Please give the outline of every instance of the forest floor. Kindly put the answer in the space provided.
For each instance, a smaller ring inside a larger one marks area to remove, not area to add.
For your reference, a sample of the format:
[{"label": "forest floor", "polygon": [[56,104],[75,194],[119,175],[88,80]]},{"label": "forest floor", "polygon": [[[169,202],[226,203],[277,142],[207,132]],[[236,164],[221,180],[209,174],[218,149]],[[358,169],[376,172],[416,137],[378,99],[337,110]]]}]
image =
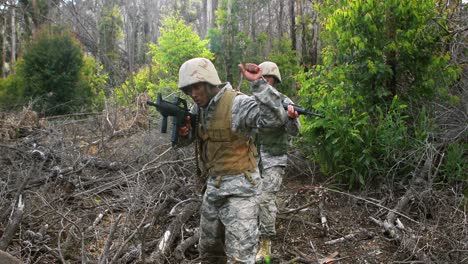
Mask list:
[{"label": "forest floor", "polygon": [[[147,121],[160,119],[141,112],[109,111],[102,114],[64,116],[59,118],[39,119],[33,112],[26,110],[21,113],[3,114],[0,129],[0,248],[26,263],[198,263],[196,245],[200,202],[199,187],[193,177],[195,169],[192,148],[172,149],[167,134],[160,134],[158,122]],[[318,169],[296,148],[289,152],[289,164],[278,199],[279,211],[277,222],[277,235],[273,242],[273,263],[468,263],[468,231],[467,202],[462,193],[462,185],[434,184],[421,189],[407,201],[404,207],[397,206],[411,187],[401,183],[384,183],[358,191],[351,191],[320,174]],[[385,219],[396,219],[395,229],[384,226]],[[388,218],[393,211],[395,218]]]}]

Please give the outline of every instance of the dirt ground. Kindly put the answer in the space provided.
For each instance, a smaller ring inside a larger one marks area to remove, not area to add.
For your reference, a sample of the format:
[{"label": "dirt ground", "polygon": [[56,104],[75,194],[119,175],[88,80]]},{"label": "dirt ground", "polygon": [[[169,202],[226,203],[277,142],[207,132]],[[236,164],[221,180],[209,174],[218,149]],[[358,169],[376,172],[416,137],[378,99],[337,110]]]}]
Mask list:
[{"label": "dirt ground", "polygon": [[[159,134],[159,117],[138,116],[142,113],[116,111],[110,114],[68,116],[48,120],[40,119],[29,113],[3,114],[0,133],[0,248],[27,263],[197,263],[196,239],[199,215],[197,209],[200,204],[199,186],[193,178],[195,167],[192,148],[171,150],[168,134]],[[282,190],[278,195],[279,213],[277,221],[277,235],[273,242],[273,263],[468,263],[468,243],[467,204],[461,193],[461,186],[440,184],[434,185],[412,198],[406,207],[398,212],[399,230],[397,239],[376,222],[385,220],[407,189],[403,184],[391,188],[386,184],[357,191],[349,191],[319,173],[319,169],[297,149],[292,149],[289,156],[290,160]],[[19,211],[20,203],[24,203],[24,209]]]}]

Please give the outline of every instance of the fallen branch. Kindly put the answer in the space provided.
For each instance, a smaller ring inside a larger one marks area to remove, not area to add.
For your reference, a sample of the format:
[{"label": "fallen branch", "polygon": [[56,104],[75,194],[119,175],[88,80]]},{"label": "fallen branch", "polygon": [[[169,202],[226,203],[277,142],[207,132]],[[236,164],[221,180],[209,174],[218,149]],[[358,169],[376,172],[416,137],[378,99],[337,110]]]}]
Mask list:
[{"label": "fallen branch", "polygon": [[157,249],[152,253],[150,258],[158,263],[162,263],[165,255],[169,252],[170,246],[174,243],[175,239],[179,237],[182,225],[186,223],[192,215],[193,215],[199,210],[200,206],[200,202],[191,202],[193,203],[188,203],[175,219],[172,222],[164,233],[163,237],[159,241]]},{"label": "fallen branch", "polygon": [[8,253],[4,251],[0,250],[0,263],[5,264],[18,264],[23,263],[20,260],[14,257]]},{"label": "fallen branch", "polygon": [[324,242],[324,244],[329,245],[331,245],[347,241],[352,240],[358,240],[369,239],[375,236],[375,234],[366,230],[367,229],[360,228],[356,233],[352,233],[337,239],[332,240]]},{"label": "fallen branch", "polygon": [[105,245],[104,248],[99,257],[99,263],[101,264],[105,264],[107,261],[107,255],[111,245],[114,238],[114,234],[117,228],[117,226],[120,221],[122,217],[122,214],[119,214],[117,218],[113,224],[112,225]]},{"label": "fallen branch", "polygon": [[312,201],[297,208],[288,210],[286,211],[278,212],[278,215],[287,214],[293,213],[304,209],[305,208],[309,207],[317,202],[318,201]]},{"label": "fallen branch", "polygon": [[16,209],[14,211],[10,217],[9,221],[2,236],[0,240],[0,250],[6,250],[16,232],[17,229],[22,219],[24,210],[24,204],[22,200],[22,195],[19,195],[19,196]]},{"label": "fallen branch", "polygon": [[184,259],[185,259],[185,251],[189,248],[195,245],[198,241],[200,236],[198,230],[192,235],[192,236],[184,240],[178,245],[174,251],[174,255],[177,260],[180,261]]},{"label": "fallen branch", "polygon": [[328,233],[329,227],[328,227],[326,215],[325,216],[324,203],[323,198],[322,198],[319,203],[319,207],[320,219],[323,230],[326,233]]},{"label": "fallen branch", "polygon": [[330,191],[348,196],[365,202],[376,206],[386,210],[390,212],[392,212],[412,222],[417,224],[421,224],[421,223],[411,218],[410,217],[399,212],[374,202],[364,198],[348,193],[336,190],[323,187],[324,188],[329,191]]},{"label": "fallen branch", "polygon": [[417,258],[425,263],[432,263],[432,259],[421,250],[418,250],[418,239],[413,233],[408,230],[405,232],[403,224],[397,219],[396,214],[400,215],[398,212],[403,210],[408,204],[418,193],[422,193],[427,188],[431,188],[431,186],[427,186],[427,183],[432,183],[432,179],[436,175],[431,173],[431,167],[433,163],[434,157],[436,154],[433,150],[433,146],[429,142],[426,146],[426,150],[421,158],[424,162],[422,166],[418,170],[414,172],[410,185],[403,196],[399,200],[394,209],[389,212],[385,220],[383,221],[370,217],[371,220],[382,228],[385,234],[401,244],[405,250],[416,256]]}]

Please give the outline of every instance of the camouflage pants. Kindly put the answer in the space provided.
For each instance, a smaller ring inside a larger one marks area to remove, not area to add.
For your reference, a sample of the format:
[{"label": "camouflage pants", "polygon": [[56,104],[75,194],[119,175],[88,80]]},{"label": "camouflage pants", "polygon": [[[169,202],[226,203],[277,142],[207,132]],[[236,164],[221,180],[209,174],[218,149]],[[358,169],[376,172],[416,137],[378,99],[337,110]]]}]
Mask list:
[{"label": "camouflage pants", "polygon": [[280,189],[282,181],[283,176],[285,171],[284,167],[276,166],[264,170],[262,174],[262,185],[263,183],[262,193],[260,197],[259,220],[259,231],[261,237],[268,237],[275,236],[276,234],[275,224],[277,211],[276,198],[277,193]]},{"label": "camouflage pants", "polygon": [[238,263],[254,264],[258,240],[258,196],[239,197],[233,196],[223,196],[211,197],[205,193],[201,211],[199,250],[203,263],[227,263]]}]

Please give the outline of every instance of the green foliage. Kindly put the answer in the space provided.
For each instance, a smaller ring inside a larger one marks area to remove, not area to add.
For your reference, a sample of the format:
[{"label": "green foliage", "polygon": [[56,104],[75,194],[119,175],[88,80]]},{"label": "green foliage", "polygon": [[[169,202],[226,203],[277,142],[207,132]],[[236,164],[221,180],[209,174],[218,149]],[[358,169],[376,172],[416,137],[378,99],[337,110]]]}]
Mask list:
[{"label": "green foliage", "polygon": [[201,40],[199,36],[177,15],[172,15],[164,18],[162,22],[161,35],[157,44],[149,43],[149,50],[148,54],[152,57],[152,64],[142,68],[136,73],[120,87],[116,89],[115,93],[119,102],[126,104],[133,102],[137,94],[148,92],[153,99],[158,92],[168,93],[177,91],[178,71],[181,65],[186,61],[192,58],[199,57],[204,57],[213,60],[215,56],[208,50],[208,40]]},{"label": "green foliage", "polygon": [[174,91],[177,84],[173,82],[168,86],[163,86],[166,85],[163,78],[158,80],[152,72],[152,66],[146,66],[139,69],[130,79],[126,81],[119,87],[114,90],[114,94],[119,105],[129,105],[135,102],[135,99],[139,94],[147,92],[154,98],[157,93],[161,91],[160,84],[162,88],[163,87],[171,87],[169,91]]},{"label": "green foliage", "polygon": [[103,62],[104,68],[109,75],[109,82],[113,85],[121,82],[118,72],[119,72],[120,61],[119,44],[118,46],[119,41],[123,39],[123,19],[120,13],[119,6],[112,4],[104,7],[101,15],[101,19],[99,22],[99,47],[100,51],[103,55]]},{"label": "green foliage", "polygon": [[80,89],[79,85],[80,72],[83,65],[83,55],[80,45],[72,36],[69,32],[54,28],[41,30],[35,39],[24,53],[23,62],[18,67],[18,76],[24,80],[24,97],[34,99],[34,109],[48,115],[69,113],[75,108],[83,104],[83,100],[91,96],[87,89]]},{"label": "green foliage", "polygon": [[210,48],[215,53],[216,59],[214,63],[223,82],[225,80],[233,84],[239,80],[240,73],[237,64],[245,62],[245,58],[248,58],[249,62],[255,62],[256,59],[261,59],[258,56],[258,49],[254,46],[259,44],[257,43],[253,43],[246,34],[239,26],[238,20],[243,17],[248,14],[248,8],[251,3],[246,4],[244,1],[234,0],[221,0],[216,11],[217,22],[218,28],[213,28],[208,31],[208,38],[210,41]]},{"label": "green foliage", "polygon": [[103,66],[98,63],[93,57],[88,56],[84,56],[83,60],[84,64],[80,72],[80,76],[79,81],[77,88],[78,90],[78,94],[85,95],[87,96],[82,97],[83,101],[82,107],[86,109],[98,111],[102,110],[104,108],[105,98],[105,92],[108,79],[108,74],[103,72]]},{"label": "green foliage", "polygon": [[348,3],[341,2],[338,6],[334,1],[326,1],[321,10],[326,16],[324,23],[325,30],[323,34],[324,39],[327,43],[326,51],[327,55],[324,59],[324,64],[331,65],[349,64],[354,68],[346,75],[356,84],[356,88],[371,94],[369,98],[371,103],[377,103],[383,98],[388,98],[398,94],[405,99],[430,98],[437,95],[445,96],[448,85],[457,77],[458,70],[448,64],[449,56],[443,50],[445,21],[432,22],[445,15],[437,13],[435,0],[419,2],[409,0],[399,1],[390,0],[382,1],[371,0],[367,1],[361,0]]},{"label": "green foliage", "polygon": [[[178,75],[178,71],[181,65],[186,61],[192,58],[199,57],[207,58],[213,61],[214,55],[208,50],[208,41],[200,38],[189,25],[186,25],[184,21],[178,15],[172,15],[164,18],[162,22],[161,35],[157,44],[149,44],[149,50],[148,54],[152,56],[152,64],[153,76],[147,79],[154,83],[154,88],[150,90],[150,95],[169,88],[175,91],[177,90]],[[140,89],[137,85],[137,90],[141,90]],[[141,88],[146,89],[146,86]]]},{"label": "green foliage", "polygon": [[436,95],[441,99],[448,98],[447,90],[457,76],[459,70],[449,64],[449,57],[441,45],[445,40],[444,21],[433,22],[444,15],[436,13],[435,1],[418,2],[409,0],[395,1],[362,0],[349,2],[328,0],[323,2],[319,11],[323,16],[323,48],[322,53],[323,65],[318,65],[308,72],[298,75],[297,79],[302,88],[300,94],[303,99],[302,104],[307,107],[312,107],[325,114],[325,119],[312,118],[303,120],[304,140],[314,146],[309,152],[319,163],[323,172],[353,186],[371,181],[379,181],[385,176],[405,177],[406,164],[402,163],[408,153],[435,132],[435,127],[427,110],[423,107],[426,101]]},{"label": "green foliage", "polygon": [[30,44],[25,52],[24,57],[17,61],[16,74],[11,74],[0,80],[0,104],[3,109],[18,110],[32,99],[34,109],[45,114],[62,114],[74,111],[97,110],[102,110],[105,97],[104,93],[107,81],[107,75],[102,73],[103,67],[92,57],[84,56],[78,43],[69,32],[56,28],[49,28],[38,32],[36,39]]},{"label": "green foliage", "polygon": [[463,181],[468,183],[468,171],[467,158],[466,154],[468,151],[468,146],[466,143],[458,142],[454,142],[449,144],[445,152],[443,163],[440,170],[444,177],[450,182]]},{"label": "green foliage", "polygon": [[204,57],[210,59],[214,59],[213,55],[209,50],[207,46],[209,41],[200,39],[190,26],[186,25],[184,21],[179,16],[169,16],[164,18],[162,22],[161,35],[158,41],[158,45],[149,43],[149,53],[152,57],[152,61],[158,74],[161,74],[167,79],[177,80],[178,75],[173,73],[178,73],[179,67],[187,60],[196,57]]},{"label": "green foliage", "polygon": [[[22,78],[15,74],[11,74],[4,78],[0,78],[0,111],[12,110],[16,110],[20,109],[22,105],[26,103],[23,95],[24,91],[24,82]],[[17,64],[21,64],[23,61],[17,61]]]},{"label": "green foliage", "polygon": [[301,68],[299,65],[298,59],[295,52],[292,48],[292,44],[290,39],[285,36],[280,40],[276,39],[274,42],[273,49],[269,55],[267,59],[276,63],[279,67],[282,79],[282,82],[276,87],[279,91],[288,96],[291,97],[295,96],[297,92],[297,88],[296,81],[293,77],[301,72]]}]

